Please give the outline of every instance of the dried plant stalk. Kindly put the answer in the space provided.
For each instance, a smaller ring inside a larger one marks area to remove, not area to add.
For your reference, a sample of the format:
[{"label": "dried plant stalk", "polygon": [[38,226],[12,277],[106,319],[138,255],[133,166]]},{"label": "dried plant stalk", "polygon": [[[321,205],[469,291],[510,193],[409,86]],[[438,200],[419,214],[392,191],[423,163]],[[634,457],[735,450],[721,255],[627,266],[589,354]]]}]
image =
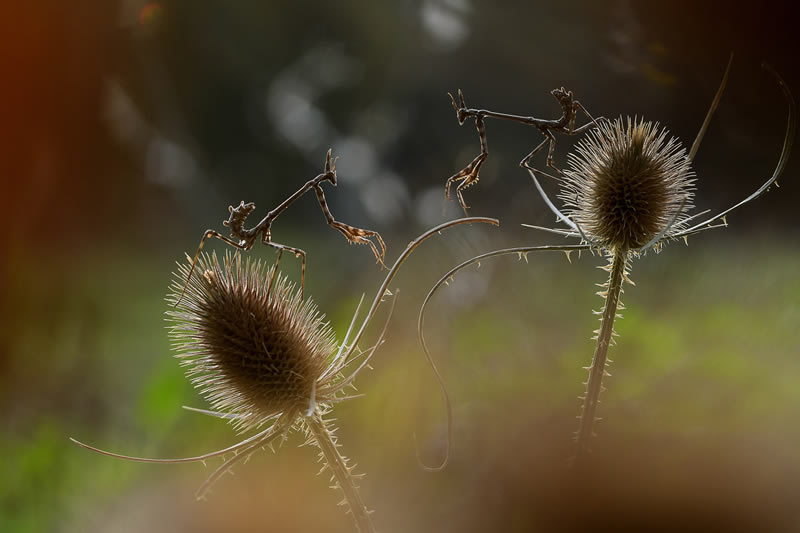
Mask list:
[{"label": "dried plant stalk", "polygon": [[352,515],[357,529],[361,533],[375,532],[375,529],[368,511],[355,482],[355,478],[360,477],[352,473],[353,467],[349,466],[347,460],[339,451],[339,446],[333,432],[329,429],[328,424],[318,412],[304,420],[310,440],[320,448],[320,458],[325,464],[324,469],[330,470],[336,487],[342,490],[344,497],[341,503],[349,505],[349,511]]},{"label": "dried plant stalk", "polygon": [[613,340],[614,331],[613,326],[616,317],[622,291],[622,285],[628,260],[627,253],[615,253],[612,258],[610,264],[610,273],[608,281],[605,285],[606,291],[599,293],[606,298],[601,320],[601,326],[596,337],[597,341],[589,372],[580,420],[580,424],[576,439],[576,455],[579,461],[588,454],[592,433],[593,422],[595,421],[597,406],[602,388],[602,378],[608,374],[606,369],[608,365],[608,349]]},{"label": "dried plant stalk", "polygon": [[[448,440],[451,435],[452,413],[444,383],[431,357],[423,334],[425,310],[433,295],[459,271],[484,259],[513,254],[527,261],[530,252],[563,251],[569,260],[572,251],[588,251],[609,257],[608,280],[599,294],[605,298],[600,329],[595,331],[596,344],[587,380],[579,428],[576,434],[576,459],[579,464],[585,463],[589,454],[603,378],[607,375],[608,349],[614,341],[614,323],[622,306],[620,299],[624,282],[629,282],[628,269],[632,260],[651,250],[659,252],[667,242],[681,239],[688,243],[688,237],[706,231],[727,226],[726,215],[759,197],[775,185],[785,169],[795,134],[795,102],[784,80],[768,64],[761,64],[775,79],[788,105],[788,117],[781,154],[772,175],[758,189],[734,205],[699,222],[695,220],[708,214],[708,210],[690,215],[695,181],[691,164],[724,90],[732,62],[732,55],[720,85],[695,141],[688,154],[678,141],[655,123],[633,118],[593,121],[596,127],[578,143],[576,151],[568,156],[569,167],[562,172],[553,166],[549,153],[548,165],[560,174],[552,177],[562,186],[559,197],[564,203],[563,211],[558,209],[539,182],[537,175],[544,174],[522,161],[544,203],[568,229],[527,226],[566,237],[580,238],[581,244],[519,247],[491,251],[472,258],[451,269],[434,284],[425,299],[419,313],[418,332],[423,349],[441,386],[446,405]],[[493,116],[482,111],[468,110],[461,99],[455,105],[461,123],[467,116]],[[449,460],[449,439],[443,463],[433,469],[443,468]],[[566,133],[579,133],[571,128]],[[482,147],[485,137],[481,131]]]}]

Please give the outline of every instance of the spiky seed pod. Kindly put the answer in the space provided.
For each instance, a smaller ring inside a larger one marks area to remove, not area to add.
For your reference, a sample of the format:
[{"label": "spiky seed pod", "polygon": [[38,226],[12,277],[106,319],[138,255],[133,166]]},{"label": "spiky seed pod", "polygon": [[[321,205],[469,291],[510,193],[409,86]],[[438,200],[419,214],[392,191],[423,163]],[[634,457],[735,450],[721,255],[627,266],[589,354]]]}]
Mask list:
[{"label": "spiky seed pod", "polygon": [[[241,256],[226,254],[222,266],[215,255],[202,254],[196,268],[202,275],[193,277],[181,302],[175,310],[168,313],[173,324],[170,332],[177,355],[191,380],[217,411],[229,413],[234,424],[245,431],[261,425],[278,413],[299,413],[308,408],[319,389],[319,402],[325,402],[324,387],[317,387],[317,381],[327,367],[336,349],[334,333],[310,299],[303,300],[295,286],[260,261],[242,261]],[[168,297],[173,305],[181,293],[181,284],[188,274],[189,265],[181,265]]]},{"label": "spiky seed pod", "polygon": [[564,188],[560,196],[567,208],[566,212],[594,244],[611,251],[624,252],[641,248],[667,228],[666,238],[684,228],[693,195],[694,176],[685,150],[676,138],[668,138],[667,129],[660,129],[657,123],[621,117],[613,121],[603,121],[577,144],[576,152],[569,154],[569,167],[565,172]]},{"label": "spiky seed pod", "polygon": [[234,466],[277,439],[285,439],[291,429],[305,430],[309,443],[316,443],[335,482],[334,487],[342,490],[346,504],[359,532],[373,533],[375,529],[355,481],[360,478],[340,452],[334,429],[325,418],[333,404],[350,398],[344,392],[382,344],[396,301],[393,297],[386,323],[375,344],[367,350],[359,350],[358,343],[380,304],[389,293],[388,286],[405,260],[426,239],[456,225],[476,222],[497,225],[496,219],[473,217],[444,223],[427,231],[412,241],[390,269],[360,326],[354,329],[364,297],[356,309],[352,321],[338,350],[332,330],[314,305],[281,276],[277,275],[277,265],[268,268],[259,261],[242,263],[241,255],[227,253],[221,266],[215,254],[204,254],[196,258],[195,269],[197,276],[191,277],[193,259],[187,255],[188,264],[180,265],[167,297],[173,308],[168,314],[174,347],[190,379],[216,410],[190,409],[230,420],[243,431],[268,426],[233,446],[200,455],[175,459],[159,459],[118,454],[71,439],[78,445],[101,454],[136,462],[169,463],[204,462],[212,458],[229,456],[198,489],[198,498],[203,498],[213,484]]}]

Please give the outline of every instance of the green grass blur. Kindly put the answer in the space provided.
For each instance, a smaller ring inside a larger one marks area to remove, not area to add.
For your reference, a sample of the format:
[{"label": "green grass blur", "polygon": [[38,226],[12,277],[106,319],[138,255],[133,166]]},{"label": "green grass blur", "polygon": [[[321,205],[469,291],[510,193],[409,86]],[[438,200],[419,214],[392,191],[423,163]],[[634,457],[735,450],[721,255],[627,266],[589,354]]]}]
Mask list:
[{"label": "green grass blur", "polygon": [[[353,531],[310,451],[296,434],[277,454],[259,453],[217,484],[207,501],[195,502],[194,491],[218,463],[179,465],[134,464],[99,456],[68,442],[68,436],[123,454],[173,458],[223,448],[240,440],[226,423],[181,409],[182,405],[205,407],[170,353],[163,302],[176,257],[193,252],[203,229],[220,229],[228,205],[254,200],[262,217],[320,171],[328,147],[338,156],[339,185],[324,189],[336,219],[382,233],[392,258],[422,229],[439,222],[445,180],[479,153],[474,125],[459,127],[446,93],[463,89],[470,106],[553,119],[560,112],[549,91],[564,85],[596,116],[641,116],[658,121],[690,147],[732,50],[736,56],[728,87],[696,159],[698,209],[720,210],[746,197],[769,177],[781,149],[787,113],[776,84],[758,65],[769,62],[797,95],[800,90],[793,3],[768,0],[751,9],[731,9],[730,2],[494,2],[486,0],[422,0],[418,2],[124,1],[10,3],[0,35],[0,71],[4,72],[0,135],[0,208],[5,224],[0,261],[0,533]],[[537,130],[494,120],[486,126],[491,153],[478,184],[465,193],[475,215],[500,216],[503,228],[459,228],[422,246],[391,286],[401,289],[397,312],[373,366],[355,381],[365,397],[336,406],[343,450],[367,473],[362,489],[381,532],[587,531],[674,531],[797,531],[800,460],[800,253],[796,207],[800,189],[796,152],[776,190],[731,215],[731,227],[636,261],[623,301],[627,307],[602,401],[592,471],[577,483],[566,468],[592,345],[601,258],[552,255],[499,258],[463,272],[432,301],[425,332],[452,396],[455,441],[449,469],[434,475],[418,468],[413,435],[427,464],[442,458],[446,433],[441,395],[416,338],[416,314],[428,288],[453,264],[494,247],[563,242],[555,235],[533,235],[518,223],[549,225],[553,220],[517,162],[541,140]],[[287,210],[273,228],[275,240],[309,252],[307,288],[342,337],[362,291],[369,299],[383,277],[366,248],[350,246],[326,224],[311,193]],[[554,162],[563,169],[573,138],[559,137]],[[298,262],[286,257],[281,268],[297,281]],[[258,245],[250,254],[271,260],[273,252]],[[378,334],[380,315],[362,347]],[[557,184],[544,183],[555,200]]]},{"label": "green grass blur", "polygon": [[[159,261],[123,253],[110,258],[89,254],[65,259],[56,278],[42,258],[16,257],[10,269],[18,308],[4,311],[4,337],[9,344],[0,384],[5,405],[0,478],[0,530],[7,532],[70,531],[264,531],[350,531],[350,519],[334,505],[340,498],[317,473],[316,456],[295,434],[277,454],[262,452],[218,482],[207,501],[194,502],[193,492],[210,471],[201,465],[151,465],[130,463],[95,455],[68,442],[70,436],[121,453],[166,458],[200,453],[230,445],[238,438],[226,423],[180,409],[181,405],[204,406],[171,356],[163,315],[168,272]],[[494,259],[457,278],[432,300],[425,332],[446,380],[453,403],[455,438],[451,467],[439,474],[424,473],[417,467],[412,434],[416,434],[424,461],[435,464],[444,447],[443,410],[439,391],[416,340],[415,319],[422,295],[444,269],[430,266],[457,263],[430,244],[392,286],[401,288],[398,310],[384,347],[357,383],[365,397],[341,404],[335,411],[344,450],[366,474],[363,493],[382,531],[535,531],[548,521],[544,500],[558,508],[582,387],[593,346],[589,338],[597,323],[590,310],[601,306],[594,283],[603,282],[602,259],[585,254],[570,265],[562,254]],[[754,242],[723,245],[695,239],[689,248],[676,244],[633,263],[632,278],[638,285],[625,287],[623,320],[618,322],[619,344],[611,349],[611,373],[601,405],[596,454],[616,475],[598,474],[603,493],[614,492],[617,476],[668,492],[663,501],[674,502],[675,493],[701,506],[709,505],[708,475],[724,488],[734,484],[742,494],[722,499],[732,506],[740,495],[758,517],[791,515],[786,491],[798,488],[800,393],[800,256],[795,249]],[[322,293],[320,304],[342,336],[360,293],[373,289],[353,281],[353,292]],[[475,289],[477,294],[454,300],[447,295]]]}]

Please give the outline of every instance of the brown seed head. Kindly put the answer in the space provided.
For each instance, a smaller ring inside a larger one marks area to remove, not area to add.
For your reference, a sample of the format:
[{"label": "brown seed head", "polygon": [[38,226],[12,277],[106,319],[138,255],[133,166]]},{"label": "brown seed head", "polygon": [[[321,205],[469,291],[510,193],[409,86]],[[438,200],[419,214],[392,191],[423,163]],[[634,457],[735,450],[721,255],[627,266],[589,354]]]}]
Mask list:
[{"label": "brown seed head", "polygon": [[[309,299],[303,300],[298,290],[281,275],[273,276],[273,270],[259,261],[241,260],[241,256],[227,254],[221,266],[215,254],[202,254],[198,261],[196,271],[204,273],[191,279],[182,302],[174,311],[168,312],[174,346],[189,378],[216,410],[232,414],[235,425],[247,430],[263,423],[270,417],[281,412],[298,413],[308,407],[316,390],[316,381],[322,374],[336,349],[333,331]],[[180,294],[182,280],[187,278],[189,265],[181,265],[167,299],[173,304]]]},{"label": "brown seed head", "polygon": [[624,252],[641,248],[667,228],[666,238],[683,229],[691,205],[694,177],[685,151],[674,137],[667,140],[668,132],[664,129],[659,130],[658,124],[629,118],[625,121],[621,118],[611,121],[604,121],[577,144],[576,152],[569,155],[569,169],[564,172],[565,177],[564,188],[560,196],[567,206],[566,213],[578,224],[589,239],[605,249]]}]

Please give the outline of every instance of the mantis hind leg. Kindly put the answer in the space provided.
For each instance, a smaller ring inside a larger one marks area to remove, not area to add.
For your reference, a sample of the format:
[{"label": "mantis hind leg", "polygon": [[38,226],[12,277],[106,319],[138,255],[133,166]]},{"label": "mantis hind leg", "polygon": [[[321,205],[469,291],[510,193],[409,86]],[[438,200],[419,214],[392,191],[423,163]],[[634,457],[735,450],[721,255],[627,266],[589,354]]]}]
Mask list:
[{"label": "mantis hind leg", "polygon": [[555,180],[559,180],[559,178],[550,174],[541,171],[531,166],[530,161],[533,157],[536,154],[549,144],[547,160],[547,166],[554,169],[560,177],[562,174],[561,170],[554,166],[552,162],[552,158],[555,147],[555,136],[548,130],[544,130],[544,134],[546,138],[538,145],[520,162],[520,166],[530,171],[536,172],[551,178]]},{"label": "mantis hind leg", "polygon": [[207,239],[212,238],[217,238],[230,245],[238,249],[245,250],[249,249],[249,246],[245,243],[233,241],[233,240],[221,234],[214,230],[209,229],[204,233],[197,250],[194,256],[186,279],[179,297],[175,302],[174,307],[177,307],[182,300],[184,296],[196,266],[197,261]]},{"label": "mantis hind leg", "polygon": [[306,252],[301,249],[287,246],[270,241],[265,238],[262,243],[278,250],[278,257],[275,264],[268,290],[268,294],[270,294],[276,272],[284,250],[289,252],[301,258],[301,298],[304,298],[304,284],[306,269]]}]

